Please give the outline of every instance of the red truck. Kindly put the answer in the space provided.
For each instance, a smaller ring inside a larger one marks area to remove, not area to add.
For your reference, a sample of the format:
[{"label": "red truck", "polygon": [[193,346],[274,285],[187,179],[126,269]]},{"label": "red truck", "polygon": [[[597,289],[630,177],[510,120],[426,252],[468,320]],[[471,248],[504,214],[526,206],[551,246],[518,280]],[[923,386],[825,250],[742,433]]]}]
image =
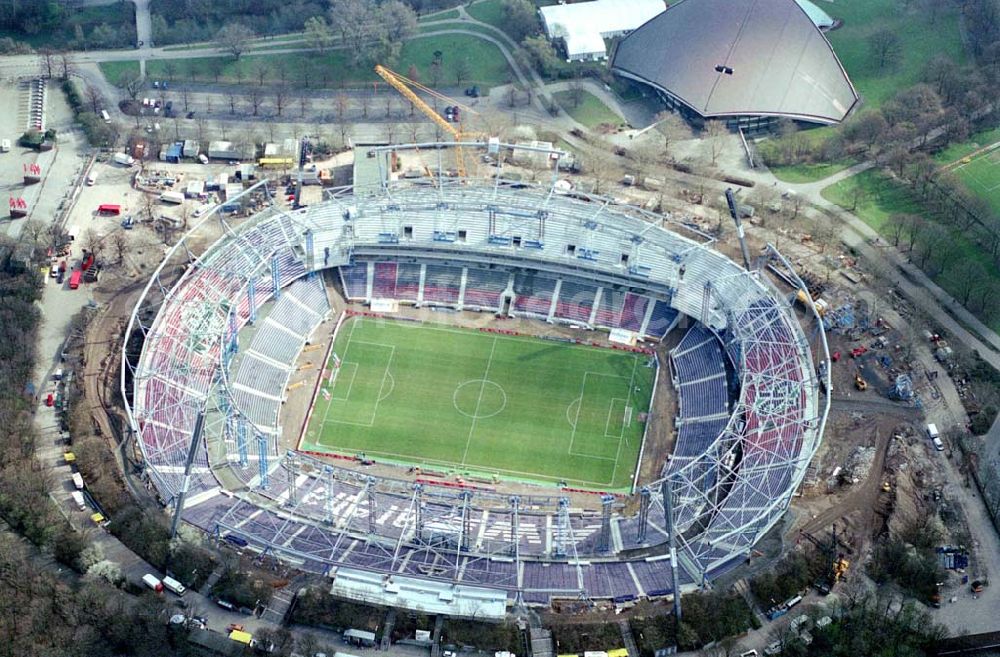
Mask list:
[{"label": "red truck", "polygon": [[77,270],[72,273],[68,283],[69,289],[74,290],[79,288],[82,278],[83,271]]}]

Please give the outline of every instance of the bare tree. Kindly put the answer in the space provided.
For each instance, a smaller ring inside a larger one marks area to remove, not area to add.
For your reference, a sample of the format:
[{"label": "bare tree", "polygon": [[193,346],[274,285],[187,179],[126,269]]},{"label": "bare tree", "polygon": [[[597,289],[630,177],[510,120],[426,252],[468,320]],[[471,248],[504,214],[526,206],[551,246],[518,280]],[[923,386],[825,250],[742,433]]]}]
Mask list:
[{"label": "bare tree", "polygon": [[240,23],[231,23],[224,26],[216,35],[216,42],[219,48],[227,52],[232,55],[238,61],[245,51],[249,42],[255,36],[252,30],[248,27]]},{"label": "bare tree", "polygon": [[47,48],[43,48],[38,51],[39,56],[38,63],[40,74],[43,78],[52,79],[56,70],[57,60],[57,53],[53,50]]},{"label": "bare tree", "polygon": [[724,139],[728,131],[723,122],[717,120],[707,121],[705,128],[705,135],[708,143],[712,166],[716,165],[718,157],[724,146]]},{"label": "bare tree", "polygon": [[348,107],[349,98],[342,92],[338,92],[334,99],[334,106],[337,119],[340,123],[344,121]]},{"label": "bare tree", "polygon": [[663,111],[656,115],[656,130],[661,137],[663,142],[663,160],[670,160],[670,148],[676,141],[684,138],[690,136],[690,131],[682,118],[673,112]]},{"label": "bare tree", "polygon": [[82,244],[84,249],[95,256],[95,258],[99,258],[103,250],[103,239],[91,225],[84,231]]},{"label": "bare tree", "polygon": [[229,90],[226,94],[230,109],[230,114],[235,116],[236,112],[236,105],[238,96],[235,91]]},{"label": "bare tree", "polygon": [[251,70],[253,76],[257,81],[257,85],[262,87],[267,76],[270,68],[264,60],[258,60],[253,63]]},{"label": "bare tree", "polygon": [[395,138],[400,128],[400,124],[394,121],[386,121],[382,127],[382,131],[386,139],[390,144],[395,142]]},{"label": "bare tree", "polygon": [[453,71],[457,85],[461,85],[468,79],[471,72],[471,66],[467,58],[461,57],[454,63]]},{"label": "bare tree", "polygon": [[221,58],[215,57],[217,58],[210,58],[207,65],[214,81],[218,82],[224,70],[225,63]]},{"label": "bare tree", "polygon": [[284,85],[281,85],[275,88],[273,95],[276,115],[281,118],[282,112],[289,100],[289,91],[288,87]]},{"label": "bare tree", "polygon": [[140,76],[124,72],[119,77],[117,82],[119,87],[123,89],[131,101],[134,103],[144,87],[144,82]]},{"label": "bare tree", "polygon": [[87,85],[84,93],[88,104],[94,114],[99,113],[103,104],[103,97],[100,92],[95,86]]},{"label": "bare tree", "polygon": [[111,249],[115,256],[115,264],[120,265],[124,263],[125,256],[129,249],[128,238],[123,230],[117,230],[110,235],[111,243]]},{"label": "bare tree", "polygon": [[571,103],[574,109],[578,108],[584,97],[585,90],[584,89],[583,84],[579,77],[575,77],[569,82],[568,92]]},{"label": "bare tree", "polygon": [[172,60],[169,59],[164,62],[163,69],[165,77],[171,82],[174,82],[175,77],[177,73],[177,67],[176,63]]},{"label": "bare tree", "polygon": [[63,80],[68,80],[70,76],[76,72],[76,64],[72,54],[66,51],[59,52],[59,58],[60,78]]},{"label": "bare tree", "polygon": [[250,104],[253,116],[257,116],[263,100],[263,94],[259,87],[251,87],[248,91],[247,97]]},{"label": "bare tree", "polygon": [[277,58],[273,67],[279,81],[282,86],[287,84],[289,74],[288,61],[282,58]]},{"label": "bare tree", "polygon": [[47,233],[48,227],[42,220],[35,218],[31,218],[22,226],[22,235],[27,236],[33,245],[37,247],[42,245],[43,239]]},{"label": "bare tree", "polygon": [[185,113],[189,111],[190,98],[190,94],[189,89],[185,88],[181,90],[181,98]]},{"label": "bare tree", "polygon": [[308,95],[304,94],[300,94],[298,98],[298,104],[300,112],[300,118],[305,118],[306,113],[308,112],[311,106],[311,99]]},{"label": "bare tree", "polygon": [[362,111],[362,117],[367,119],[368,115],[368,111],[371,99],[367,89],[363,89],[359,94],[361,103]]}]

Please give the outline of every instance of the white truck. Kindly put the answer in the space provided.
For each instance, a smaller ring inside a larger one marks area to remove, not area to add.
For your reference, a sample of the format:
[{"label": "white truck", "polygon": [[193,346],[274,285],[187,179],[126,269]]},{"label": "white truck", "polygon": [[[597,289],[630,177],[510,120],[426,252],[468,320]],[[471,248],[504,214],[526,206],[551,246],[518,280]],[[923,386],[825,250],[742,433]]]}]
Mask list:
[{"label": "white truck", "polygon": [[79,510],[83,511],[87,508],[84,496],[82,492],[77,490],[71,492],[71,496],[74,502],[77,506]]},{"label": "white truck", "polygon": [[152,574],[146,573],[142,578],[143,583],[151,589],[157,592],[162,592],[164,587],[162,581]]},{"label": "white truck", "polygon": [[935,424],[931,423],[926,425],[927,436],[930,438],[934,447],[938,451],[944,451],[944,445],[939,432]]},{"label": "white truck", "polygon": [[78,471],[72,475],[72,480],[75,487],[78,491],[83,490],[84,486],[84,482],[82,476]]},{"label": "white truck", "polygon": [[134,162],[134,158],[130,156],[126,153],[115,153],[113,157],[113,161],[117,164],[125,166],[131,166]]},{"label": "white truck", "polygon": [[186,590],[186,587],[178,581],[166,575],[162,580],[163,587],[179,596],[183,595]]},{"label": "white truck", "polygon": [[180,192],[170,191],[162,192],[159,198],[160,202],[171,204],[181,204],[184,202],[185,198],[184,194]]}]

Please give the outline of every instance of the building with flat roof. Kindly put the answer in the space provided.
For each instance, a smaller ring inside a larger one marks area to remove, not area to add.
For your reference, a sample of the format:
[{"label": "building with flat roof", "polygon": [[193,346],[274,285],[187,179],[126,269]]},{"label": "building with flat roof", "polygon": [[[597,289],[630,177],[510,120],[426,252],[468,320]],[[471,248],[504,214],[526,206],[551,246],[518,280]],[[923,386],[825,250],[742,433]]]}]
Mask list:
[{"label": "building with flat roof", "polygon": [[610,63],[614,73],[652,87],[669,106],[677,109],[696,123],[709,119],[723,119],[731,128],[764,129],[780,117],[817,124],[839,124],[858,104],[859,96],[826,38],[797,0],[681,0],[625,37],[618,45]]},{"label": "building with flat roof", "polygon": [[589,2],[550,5],[539,9],[546,33],[551,40],[562,40],[565,46],[567,61],[607,59],[605,39],[626,35],[666,9],[663,0],[594,0]]}]

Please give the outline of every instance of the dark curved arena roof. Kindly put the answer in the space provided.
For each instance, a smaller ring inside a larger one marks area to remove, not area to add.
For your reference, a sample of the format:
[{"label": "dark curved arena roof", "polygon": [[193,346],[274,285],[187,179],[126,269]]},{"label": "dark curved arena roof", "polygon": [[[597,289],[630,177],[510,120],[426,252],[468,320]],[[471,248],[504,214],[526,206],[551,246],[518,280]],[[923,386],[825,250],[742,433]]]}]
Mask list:
[{"label": "dark curved arena roof", "polygon": [[616,73],[649,84],[679,101],[705,118],[736,116],[778,116],[825,124],[841,122],[858,102],[858,96],[828,41],[794,0],[681,0],[621,40],[610,64]]}]

